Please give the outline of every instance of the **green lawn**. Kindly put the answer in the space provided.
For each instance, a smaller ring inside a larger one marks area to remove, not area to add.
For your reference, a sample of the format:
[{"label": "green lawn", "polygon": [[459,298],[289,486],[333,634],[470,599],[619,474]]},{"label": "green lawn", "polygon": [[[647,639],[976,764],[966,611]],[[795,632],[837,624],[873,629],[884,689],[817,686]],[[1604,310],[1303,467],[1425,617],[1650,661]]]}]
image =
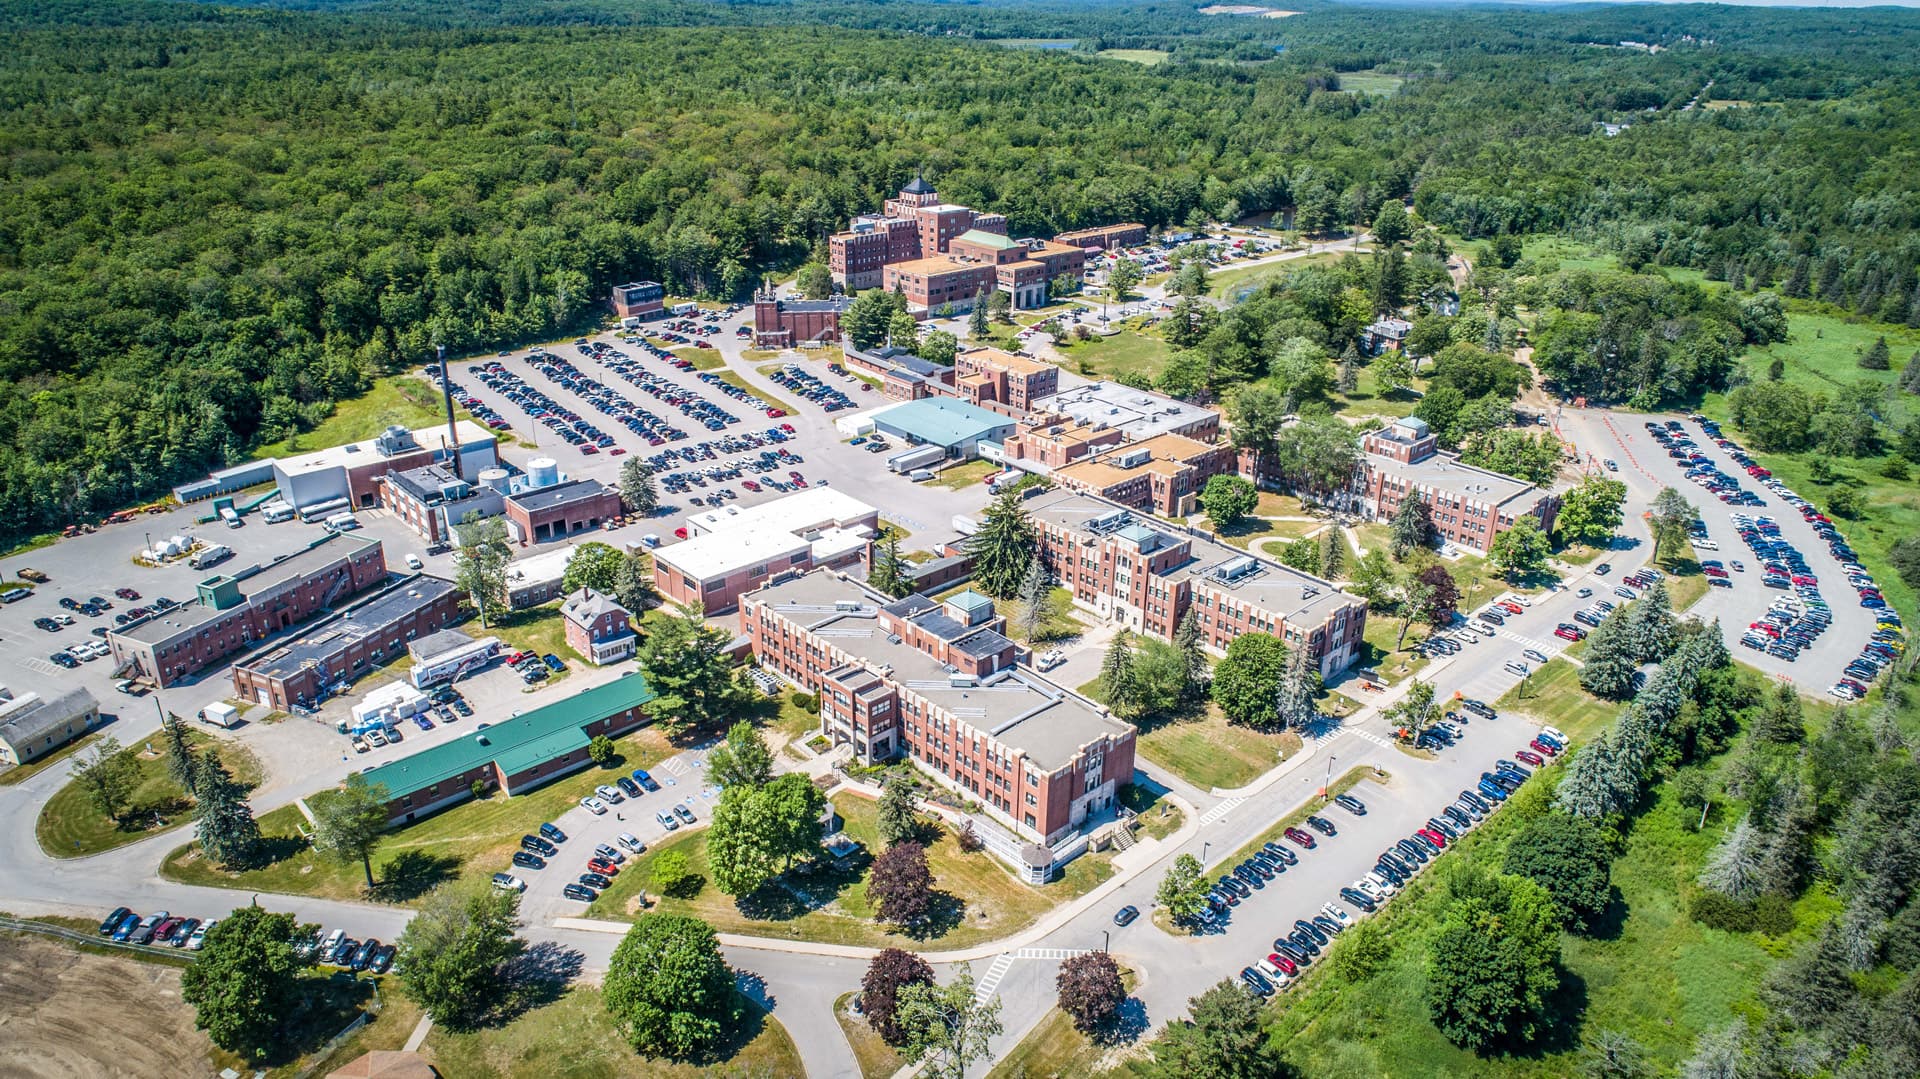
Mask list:
[{"label": "green lawn", "polygon": [[[497,794],[482,801],[461,803],[415,823],[389,832],[373,857],[377,899],[412,904],[438,883],[462,877],[482,877],[506,870],[520,837],[566,812],[597,785],[634,768],[651,768],[679,751],[659,731],[649,727],[615,740],[620,755],[613,769],[590,768],[513,798]],[[258,868],[233,873],[204,861],[196,843],[174,849],[163,862],[162,876],[184,883],[340,899],[364,899],[365,876],[360,864],[344,864],[316,854],[299,835],[306,822],[296,806],[289,805],[263,815],[259,821],[270,861]]]},{"label": "green lawn", "polygon": [[709,348],[686,347],[672,349],[673,354],[692,363],[695,369],[701,371],[721,369],[725,367],[725,360],[717,349]]},{"label": "green lawn", "polygon": [[1389,95],[1396,92],[1405,81],[1405,77],[1374,71],[1341,72],[1338,77],[1341,90],[1356,93],[1382,95]]},{"label": "green lawn", "polygon": [[1124,329],[1117,333],[1103,338],[1098,336],[1086,341],[1074,341],[1059,349],[1067,364],[1080,373],[1092,377],[1115,379],[1125,375],[1141,375],[1156,379],[1174,350],[1165,340],[1157,335]]},{"label": "green lawn", "polygon": [[[1021,633],[1018,626],[1021,605],[1018,600],[994,600],[996,614],[1007,620],[1006,633],[1010,638],[1032,644],[1043,644],[1078,636],[1087,630],[1087,624],[1074,614],[1071,591],[1063,587],[1054,587],[1051,591],[1054,617],[1043,623],[1033,641],[1028,641]],[[962,582],[930,597],[938,603],[972,588],[971,582]]]},{"label": "green lawn", "polygon": [[464,1079],[539,1077],[543,1079],[611,1079],[617,1077],[660,1079],[701,1076],[799,1076],[804,1072],[795,1046],[783,1028],[745,998],[738,998],[747,1021],[727,1032],[732,1036],[713,1061],[698,1065],[641,1057],[624,1041],[604,1007],[599,990],[583,985],[568,989],[555,1001],[530,1010],[504,1024],[456,1034],[437,1024],[425,1040],[424,1053],[442,1075]]},{"label": "green lawn", "polygon": [[[1546,260],[1556,262],[1561,270],[1618,270],[1618,263],[1615,257],[1584,242],[1556,234],[1538,234],[1523,238],[1522,248],[1523,258],[1538,261]],[[1454,242],[1455,250],[1473,250],[1472,246]]]},{"label": "green lawn", "polygon": [[509,613],[486,630],[516,649],[529,650],[542,655],[552,652],[567,664],[568,670],[524,691],[534,692],[587,663],[566,641],[564,618],[561,613],[561,600]]},{"label": "green lawn", "polygon": [[907,1062],[873,1029],[864,1016],[855,1015],[850,1008],[858,994],[849,992],[836,999],[835,1016],[851,1048],[863,1079],[889,1079]]},{"label": "green lawn", "polygon": [[[893,946],[916,950],[960,948],[996,939],[1023,928],[1053,906],[1087,890],[1112,872],[1103,856],[1085,855],[1071,864],[1063,880],[1037,890],[1020,882],[988,852],[961,852],[950,830],[943,827],[928,853],[939,905],[946,911],[926,935],[912,938],[876,923],[865,893],[865,865],[845,873],[822,869],[810,875],[790,874],[740,902],[719,892],[708,879],[707,828],[680,833],[636,859],[590,907],[589,915],[606,918],[632,918],[638,893],[650,884],[652,862],[665,850],[682,850],[702,884],[688,899],[650,895],[659,911],[698,916],[722,932],[877,947]],[[833,800],[847,834],[865,844],[869,853],[879,850],[875,801],[845,793]]]},{"label": "green lawn", "polygon": [[991,461],[975,460],[941,471],[929,485],[957,491],[982,483],[989,477],[1001,471],[1000,466]]},{"label": "green lawn", "polygon": [[1096,54],[1103,58],[1129,61],[1149,66],[1157,65],[1166,61],[1170,54],[1166,51],[1154,49],[1105,49]]},{"label": "green lawn", "polygon": [[[331,414],[314,429],[280,441],[261,445],[254,452],[259,457],[282,457],[376,437],[387,427],[396,424],[413,429],[444,421],[443,405],[437,391],[422,379],[403,375],[376,379],[366,393],[358,397],[336,402]],[[470,418],[468,413],[456,406],[459,416]]]},{"label": "green lawn", "polygon": [[1208,293],[1216,298],[1233,299],[1255,289],[1269,280],[1275,280],[1304,267],[1330,264],[1338,261],[1344,253],[1324,252],[1264,264],[1210,271],[1208,282]]},{"label": "green lawn", "polygon": [[1495,703],[1496,710],[1502,714],[1530,715],[1558,728],[1576,740],[1586,740],[1613,722],[1624,705],[1594,697],[1580,686],[1577,668],[1565,659],[1556,658],[1534,670],[1524,681],[1510,690]]},{"label": "green lawn", "polygon": [[1368,647],[1362,664],[1376,670],[1384,682],[1391,684],[1415,675],[1429,664],[1429,657],[1411,650],[1431,634],[1430,626],[1416,620],[1408,627],[1403,648],[1396,652],[1395,645],[1400,635],[1401,619],[1390,612],[1371,613],[1363,630],[1363,640]]},{"label": "green lawn", "polygon": [[[1104,1072],[1103,1064],[1110,1048],[1097,1043],[1076,1028],[1070,1016],[1056,1006],[988,1073],[988,1079],[1072,1079]],[[1137,987],[1138,976],[1122,964],[1120,970],[1123,983],[1130,993]]]},{"label": "green lawn", "polygon": [[[1757,377],[1762,377],[1775,357],[1784,363],[1783,380],[1814,390],[1831,393],[1836,389],[1864,379],[1890,385],[1895,380],[1908,358],[1920,347],[1920,330],[1863,320],[1833,313],[1831,308],[1803,301],[1789,301],[1789,340],[1750,350],[1742,358]],[[1886,337],[1890,352],[1891,370],[1877,371],[1859,368],[1858,357],[1880,336]]]},{"label": "green lawn", "polygon": [[721,381],[747,391],[766,401],[771,405],[786,411],[790,416],[799,414],[798,406],[787,400],[750,384],[736,372],[729,370],[721,370],[717,373]]},{"label": "green lawn", "polygon": [[[1343,394],[1336,392],[1332,394],[1333,410],[1347,414],[1348,419],[1359,416],[1376,416],[1386,418],[1400,418],[1411,415],[1422,399],[1418,394],[1405,390],[1387,391],[1383,389],[1372,365],[1368,364],[1359,368],[1355,390],[1351,393]],[[1415,388],[1425,387],[1426,379],[1415,379]]]},{"label": "green lawn", "polygon": [[[1299,735],[1288,733],[1269,734],[1229,722],[1216,705],[1210,704],[1181,715],[1150,716],[1137,721],[1137,749],[1142,756],[1202,789],[1242,787],[1301,749]],[[1105,700],[1099,679],[1080,686],[1076,692],[1095,700]]]},{"label": "green lawn", "polygon": [[[78,857],[113,849],[189,821],[193,803],[169,773],[163,740],[156,734],[123,750],[137,763],[137,774],[128,799],[129,808],[118,824],[98,811],[77,782],[69,780],[43,806],[36,824],[36,835],[43,849],[53,857]],[[224,764],[245,787],[258,785],[263,775],[258,760],[239,743],[221,742],[218,752]],[[189,742],[197,750],[215,741],[201,732],[188,731]]]}]

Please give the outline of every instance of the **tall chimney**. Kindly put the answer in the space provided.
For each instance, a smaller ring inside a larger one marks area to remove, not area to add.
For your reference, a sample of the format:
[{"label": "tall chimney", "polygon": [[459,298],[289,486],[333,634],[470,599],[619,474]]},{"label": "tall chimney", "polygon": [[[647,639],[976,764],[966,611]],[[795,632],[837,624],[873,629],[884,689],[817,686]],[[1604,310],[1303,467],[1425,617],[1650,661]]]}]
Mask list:
[{"label": "tall chimney", "polygon": [[444,357],[444,345],[435,345],[441,376],[444,403],[448,427],[451,467],[456,479],[463,479],[461,457],[461,441],[458,433],[453,400],[450,388],[450,375]]}]

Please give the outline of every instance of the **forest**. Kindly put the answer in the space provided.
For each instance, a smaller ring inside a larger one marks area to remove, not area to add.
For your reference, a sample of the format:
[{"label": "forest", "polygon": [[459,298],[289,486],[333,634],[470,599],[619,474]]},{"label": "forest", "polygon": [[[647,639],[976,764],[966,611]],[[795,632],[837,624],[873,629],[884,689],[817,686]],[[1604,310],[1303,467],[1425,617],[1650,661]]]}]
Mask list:
[{"label": "forest", "polygon": [[[1306,224],[1328,231],[1371,220],[1383,199],[1410,198],[1423,219],[1468,239],[1553,231],[1606,239],[1631,266],[1687,266],[1901,321],[1917,318],[1914,151],[1920,17],[1897,11],[1863,13],[1840,33],[1800,12],[1666,8],[1507,12],[1319,7],[1284,22],[1199,16],[1189,7],[1119,3],[325,3],[251,6],[17,1],[0,6],[13,56],[0,74],[0,393],[0,530],[15,537],[116,507],[310,426],[379,376],[423,359],[436,343],[467,352],[567,333],[595,319],[609,284],[655,276],[679,294],[734,296],[804,260],[828,232],[923,169],[951,199],[1007,213],[1017,236],[1127,218],[1162,225],[1300,207]],[[1391,95],[1341,91],[1341,75],[1366,69],[1403,80]],[[1170,60],[1152,67],[1099,57],[1107,47],[1162,48]],[[994,41],[1056,36],[1074,48],[1009,48]],[[1669,42],[1659,54],[1587,44],[1630,39]],[[1711,79],[1711,95],[1744,107],[1683,110]],[[1601,120],[1633,124],[1623,138],[1596,134]]]}]

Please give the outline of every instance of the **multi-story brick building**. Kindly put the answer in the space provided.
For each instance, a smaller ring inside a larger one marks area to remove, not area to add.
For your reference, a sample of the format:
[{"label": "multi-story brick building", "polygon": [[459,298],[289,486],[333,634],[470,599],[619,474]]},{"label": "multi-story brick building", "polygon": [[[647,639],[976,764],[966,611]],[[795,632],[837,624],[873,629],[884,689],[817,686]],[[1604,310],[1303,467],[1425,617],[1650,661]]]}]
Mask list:
[{"label": "multi-story brick building", "polygon": [[296,639],[264,649],[233,664],[234,696],[283,711],[314,706],[331,696],[336,688],[354,681],[373,668],[407,654],[408,642],[448,627],[461,619],[461,597],[450,581],[426,575],[414,575],[347,609],[314,624]]},{"label": "multi-story brick building", "polygon": [[1099,496],[1128,507],[1147,510],[1163,517],[1179,517],[1195,512],[1200,491],[1212,476],[1234,473],[1237,458],[1230,446],[1201,442],[1175,434],[1161,434],[1139,442],[1129,442],[1055,470],[1051,475],[1060,486]]},{"label": "multi-story brick building", "polygon": [[715,614],[733,608],[741,595],[763,585],[771,577],[791,571],[818,568],[840,568],[864,562],[879,524],[877,509],[834,488],[813,488],[749,508],[730,506],[694,516],[688,523],[694,534],[685,540],[653,550],[654,584],[662,596],[684,606]]},{"label": "multi-story brick building", "polygon": [[1359,509],[1377,519],[1391,519],[1409,494],[1426,502],[1434,529],[1446,542],[1485,554],[1496,536],[1508,529],[1522,516],[1533,516],[1542,529],[1550,532],[1559,507],[1559,497],[1521,479],[1463,463],[1457,455],[1438,450],[1436,437],[1424,421],[1410,416],[1361,437],[1362,460],[1350,495]]},{"label": "multi-story brick building", "polygon": [[389,471],[381,480],[379,497],[382,505],[431,545],[452,540],[452,527],[473,513],[481,517],[495,516],[503,512],[503,495],[497,491],[457,475],[446,464],[435,464],[399,471]]},{"label": "multi-story brick building", "polygon": [[632,317],[645,320],[661,317],[664,313],[665,289],[660,283],[643,281],[615,286],[610,297],[610,305],[617,316],[623,318]]},{"label": "multi-story brick building", "polygon": [[569,594],[561,607],[566,643],[578,654],[597,666],[621,661],[633,655],[637,646],[637,637],[631,623],[631,613],[611,597],[583,587],[579,592]]},{"label": "multi-story brick building", "polygon": [[[1017,646],[1003,635],[991,601],[969,591],[940,605],[921,595],[892,601],[842,574],[818,571],[777,579],[742,599],[741,621],[761,665],[822,697],[821,733],[837,744],[849,744],[863,763],[904,756],[936,782],[980,803],[989,818],[1034,844],[1053,846],[1117,812],[1118,787],[1133,780],[1136,731],[1103,708],[1016,665]],[[1051,869],[1051,854],[1039,859],[1043,873]]]},{"label": "multi-story brick building", "polygon": [[107,638],[118,670],[161,687],[172,685],[275,633],[284,631],[388,579],[383,549],[378,540],[346,534],[328,534],[303,550],[263,566],[255,565],[235,573],[211,577],[197,585],[198,598],[166,612],[109,631]]},{"label": "multi-story brick building", "polygon": [[1062,413],[1037,411],[1023,418],[1015,432],[1002,443],[1006,462],[1031,471],[1049,472],[1088,458],[1102,450],[1121,444],[1124,438],[1123,430],[1106,424],[1074,419]]},{"label": "multi-story brick building", "polygon": [[755,294],[753,340],[755,349],[781,349],[816,343],[836,342],[841,336],[841,320],[851,303],[851,297],[837,296],[821,300],[781,299],[768,290]]},{"label": "multi-story brick building", "polygon": [[908,401],[951,392],[955,368],[933,363],[903,349],[889,346],[865,352],[849,346],[845,352],[845,362],[848,367],[862,370],[882,378],[882,392],[889,400]]},{"label": "multi-story brick building", "polygon": [[547,486],[518,491],[504,497],[504,513],[525,542],[539,543],[566,538],[573,533],[595,529],[624,512],[618,492],[592,479],[575,479]]},{"label": "multi-story brick building", "polygon": [[1305,645],[1325,677],[1351,666],[1362,650],[1366,603],[1323,580],[1228,547],[1208,535],[1140,518],[1129,509],[1086,494],[1054,490],[1029,499],[1026,506],[1038,530],[1043,563],[1072,594],[1075,604],[1141,634],[1171,641],[1188,609],[1194,608],[1204,647],[1222,654],[1236,635],[1257,631],[1283,637],[1292,646]]},{"label": "multi-story brick building", "polygon": [[1023,415],[1030,410],[1034,401],[1057,393],[1059,369],[1052,364],[992,348],[978,348],[959,353],[955,358],[954,390],[957,395],[973,404],[985,407],[999,406],[1015,415]]},{"label": "multi-story brick building", "polygon": [[1121,223],[1065,232],[1054,237],[1054,242],[1063,245],[1105,251],[1144,243],[1148,237],[1148,228],[1142,223]]}]

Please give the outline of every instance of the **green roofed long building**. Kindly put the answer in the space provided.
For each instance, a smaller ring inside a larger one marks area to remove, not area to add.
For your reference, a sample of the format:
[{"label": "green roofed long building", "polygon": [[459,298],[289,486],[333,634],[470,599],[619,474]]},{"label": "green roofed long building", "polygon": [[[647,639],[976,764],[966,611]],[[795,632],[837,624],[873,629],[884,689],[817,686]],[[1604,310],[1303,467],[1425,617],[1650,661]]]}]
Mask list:
[{"label": "green roofed long building", "polygon": [[615,737],[638,728],[651,719],[642,708],[656,696],[639,673],[630,673],[607,683],[463,735],[453,740],[365,770],[366,780],[386,787],[390,823],[404,824],[473,796],[476,782],[485,792],[498,788],[509,795],[524,793],[589,765],[588,746],[595,735]]}]

